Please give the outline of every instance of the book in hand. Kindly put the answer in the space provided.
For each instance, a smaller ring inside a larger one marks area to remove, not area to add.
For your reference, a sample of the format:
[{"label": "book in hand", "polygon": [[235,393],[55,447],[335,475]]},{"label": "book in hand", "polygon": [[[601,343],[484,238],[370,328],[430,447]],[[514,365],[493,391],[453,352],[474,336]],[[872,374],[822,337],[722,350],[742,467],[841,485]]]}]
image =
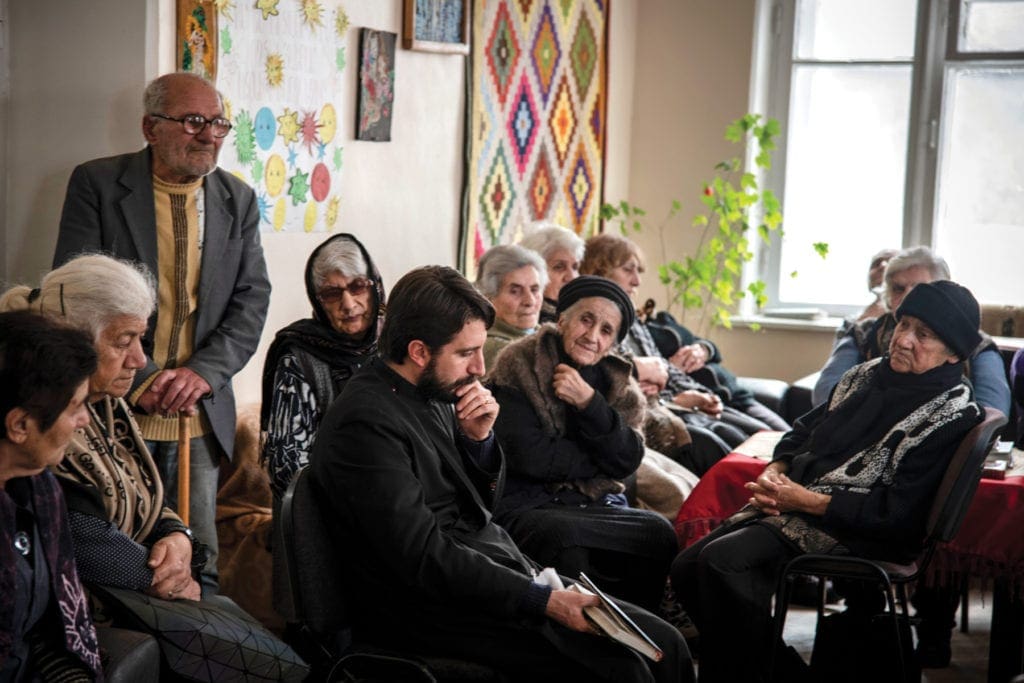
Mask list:
[{"label": "book in hand", "polygon": [[584,608],[584,614],[597,628],[601,633],[613,639],[656,662],[663,658],[663,652],[645,632],[611,599],[598,588],[582,571],[578,583],[571,585],[568,589],[584,594],[597,596],[600,600],[599,604]]}]

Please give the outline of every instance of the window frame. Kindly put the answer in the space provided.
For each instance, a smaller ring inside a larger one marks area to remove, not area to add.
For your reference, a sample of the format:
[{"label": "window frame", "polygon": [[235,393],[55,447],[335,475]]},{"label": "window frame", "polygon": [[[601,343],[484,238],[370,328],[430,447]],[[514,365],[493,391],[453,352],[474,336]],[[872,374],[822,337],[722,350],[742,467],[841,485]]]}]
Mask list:
[{"label": "window frame", "polygon": [[[915,44],[912,68],[904,198],[902,246],[934,245],[933,223],[938,202],[937,189],[943,98],[947,66],[969,64],[981,67],[1024,66],[1024,52],[966,52],[959,49],[958,40],[961,0],[918,0],[915,27]],[[785,186],[787,153],[785,133],[789,119],[793,66],[805,62],[794,57],[797,0],[757,0],[751,84],[751,109],[782,122],[783,136],[771,168],[761,174],[760,181],[764,187],[773,191],[782,204],[785,218]],[[773,235],[769,246],[755,244],[755,257],[745,272],[746,280],[760,279],[765,282],[769,306],[824,308],[830,315],[845,316],[859,312],[860,306],[839,304],[819,305],[796,301],[780,301],[781,237]],[[863,64],[904,63],[897,61],[813,60],[821,64]],[[752,303],[745,299],[741,314],[754,314]],[[842,258],[842,254],[832,254],[827,258]]]}]

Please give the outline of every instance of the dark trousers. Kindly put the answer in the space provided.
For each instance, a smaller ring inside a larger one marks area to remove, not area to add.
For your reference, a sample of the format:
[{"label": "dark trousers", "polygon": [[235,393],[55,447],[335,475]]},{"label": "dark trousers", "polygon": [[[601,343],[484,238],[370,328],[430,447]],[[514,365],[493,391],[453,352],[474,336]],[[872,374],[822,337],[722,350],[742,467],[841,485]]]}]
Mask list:
[{"label": "dark trousers", "polygon": [[800,552],[768,528],[755,523],[735,530],[721,530],[711,534],[679,554],[671,568],[671,584],[683,607],[695,622],[700,633],[700,683],[731,683],[742,681],[746,683],[767,680],[772,641],[771,600],[784,565]]},{"label": "dark trousers", "polygon": [[572,631],[549,620],[540,626],[514,622],[480,624],[480,628],[449,627],[443,619],[427,628],[414,629],[411,633],[389,634],[392,639],[396,637],[412,650],[435,656],[448,656],[482,663],[499,671],[512,681],[564,683],[606,681],[610,683],[691,683],[696,680],[692,660],[685,641],[675,628],[661,619],[629,603],[619,602],[624,611],[639,625],[664,652],[663,660],[656,663],[609,639],[600,636]]},{"label": "dark trousers", "polygon": [[553,567],[561,574],[576,580],[581,571],[586,573],[602,590],[655,612],[663,596],[668,568],[678,550],[678,544],[672,524],[653,511],[595,505],[581,507],[552,503],[535,509],[521,512],[500,521],[523,551],[541,565]]}]

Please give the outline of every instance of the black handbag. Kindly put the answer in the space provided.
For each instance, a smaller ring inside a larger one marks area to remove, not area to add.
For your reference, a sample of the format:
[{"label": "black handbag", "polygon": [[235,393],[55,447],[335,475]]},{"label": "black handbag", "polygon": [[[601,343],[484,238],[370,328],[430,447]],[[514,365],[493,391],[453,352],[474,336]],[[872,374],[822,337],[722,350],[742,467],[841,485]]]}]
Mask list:
[{"label": "black handbag", "polygon": [[291,648],[226,598],[218,595],[209,600],[163,600],[135,590],[89,584],[89,589],[103,604],[116,626],[146,632],[156,639],[160,647],[162,667],[184,680],[208,682],[235,681],[303,681],[309,671],[307,665]]}]

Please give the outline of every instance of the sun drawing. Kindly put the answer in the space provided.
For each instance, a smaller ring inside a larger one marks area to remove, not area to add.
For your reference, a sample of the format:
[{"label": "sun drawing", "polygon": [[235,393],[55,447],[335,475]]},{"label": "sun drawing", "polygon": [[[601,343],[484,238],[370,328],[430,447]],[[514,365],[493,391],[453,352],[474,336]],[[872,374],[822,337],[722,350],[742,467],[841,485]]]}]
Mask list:
[{"label": "sun drawing", "polygon": [[339,37],[344,38],[346,30],[348,29],[350,21],[347,14],[343,8],[339,7],[336,11],[335,18],[335,31]]},{"label": "sun drawing", "polygon": [[265,22],[271,16],[276,16],[279,14],[278,5],[279,0],[256,0],[255,8],[260,10],[262,14],[262,18]]},{"label": "sun drawing", "polygon": [[232,13],[235,4],[234,0],[213,0],[214,7],[219,15],[229,20],[232,20]]},{"label": "sun drawing", "polygon": [[268,55],[266,62],[266,76],[268,84],[273,87],[280,86],[283,80],[283,59],[278,53]]},{"label": "sun drawing", "polygon": [[300,127],[301,143],[306,146],[308,155],[313,153],[312,148],[320,143],[320,137],[319,126],[314,112],[308,112],[303,115]]},{"label": "sun drawing", "polygon": [[323,26],[323,17],[324,9],[318,0],[300,0],[302,17],[304,22],[313,28]]}]

